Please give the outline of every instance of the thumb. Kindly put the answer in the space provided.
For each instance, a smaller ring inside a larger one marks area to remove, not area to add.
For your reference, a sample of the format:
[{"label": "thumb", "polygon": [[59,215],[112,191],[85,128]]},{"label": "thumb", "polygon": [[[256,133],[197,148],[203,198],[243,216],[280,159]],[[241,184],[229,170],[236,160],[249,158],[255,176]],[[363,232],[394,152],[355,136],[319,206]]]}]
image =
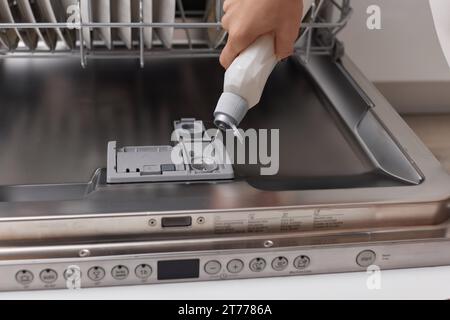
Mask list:
[{"label": "thumb", "polygon": [[275,35],[275,53],[278,59],[281,60],[293,54],[294,46],[297,36],[297,34],[282,29],[278,31],[277,31]]}]

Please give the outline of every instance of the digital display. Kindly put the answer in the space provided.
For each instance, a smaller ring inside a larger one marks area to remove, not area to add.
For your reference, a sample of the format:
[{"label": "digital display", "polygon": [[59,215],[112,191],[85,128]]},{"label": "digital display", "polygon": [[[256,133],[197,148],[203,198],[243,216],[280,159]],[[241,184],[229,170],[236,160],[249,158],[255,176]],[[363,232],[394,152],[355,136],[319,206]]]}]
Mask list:
[{"label": "digital display", "polygon": [[189,260],[178,260],[158,261],[157,265],[158,267],[157,274],[158,280],[186,279],[189,278],[199,278],[199,259],[191,259]]}]

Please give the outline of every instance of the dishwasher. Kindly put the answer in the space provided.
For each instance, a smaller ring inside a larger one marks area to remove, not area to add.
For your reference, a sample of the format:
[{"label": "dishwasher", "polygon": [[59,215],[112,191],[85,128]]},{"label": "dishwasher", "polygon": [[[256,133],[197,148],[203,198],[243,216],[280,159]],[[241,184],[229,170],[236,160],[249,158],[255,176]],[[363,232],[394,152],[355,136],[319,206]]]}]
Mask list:
[{"label": "dishwasher", "polygon": [[[351,1],[318,0],[314,2],[304,21],[294,55],[278,64],[270,77],[258,107],[253,109],[241,124],[242,128],[279,129],[279,172],[271,176],[258,175],[261,165],[235,165],[203,180],[143,181],[111,180],[111,172],[118,169],[127,150],[144,151],[149,149],[123,146],[169,146],[174,123],[192,125],[201,120],[206,129],[212,127],[213,108],[222,90],[224,71],[217,61],[227,34],[221,29],[222,1],[173,1],[175,15],[154,21],[145,11],[151,1],[124,1],[130,10],[115,12],[112,1],[71,0],[67,1],[26,1],[36,16],[24,15],[23,1],[2,1],[0,33],[0,290],[62,289],[191,281],[219,280],[345,272],[450,265],[450,176],[387,101],[345,54],[345,45],[335,38],[351,16]],[[43,4],[62,14],[46,16]],[[106,19],[97,8],[103,5],[110,9]],[[73,12],[77,13],[73,22],[65,21]],[[145,176],[138,170],[134,170],[133,177]]]}]

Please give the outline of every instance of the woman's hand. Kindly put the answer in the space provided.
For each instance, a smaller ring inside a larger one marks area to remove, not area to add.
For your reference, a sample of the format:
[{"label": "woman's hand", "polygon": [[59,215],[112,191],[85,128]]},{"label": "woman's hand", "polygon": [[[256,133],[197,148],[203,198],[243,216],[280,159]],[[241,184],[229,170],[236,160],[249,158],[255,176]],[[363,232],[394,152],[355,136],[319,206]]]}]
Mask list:
[{"label": "woman's hand", "polygon": [[303,9],[303,0],[225,0],[224,5],[224,15],[222,21],[223,28],[228,31],[228,41],[220,57],[220,63],[224,68],[228,68],[237,56],[261,36],[269,33],[273,33],[275,38],[275,52],[278,59],[284,59],[293,53],[293,47],[298,35]]}]

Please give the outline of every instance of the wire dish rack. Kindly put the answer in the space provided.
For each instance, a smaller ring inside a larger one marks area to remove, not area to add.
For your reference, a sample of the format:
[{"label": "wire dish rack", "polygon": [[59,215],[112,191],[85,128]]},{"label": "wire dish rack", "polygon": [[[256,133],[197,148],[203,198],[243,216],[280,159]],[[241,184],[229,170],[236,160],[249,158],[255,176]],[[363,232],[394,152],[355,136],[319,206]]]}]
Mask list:
[{"label": "wire dish rack", "polygon": [[[207,0],[206,10],[191,10],[185,7],[182,0],[174,0],[176,4],[173,21],[165,22],[146,22],[144,12],[145,0],[134,0],[138,14],[136,21],[124,22],[96,22],[92,17],[92,7],[95,0],[72,0],[73,4],[70,8],[64,7],[67,14],[67,20],[60,19],[56,22],[47,22],[36,14],[33,22],[25,22],[20,18],[7,22],[0,21],[0,37],[13,32],[19,35],[17,44],[12,47],[0,46],[0,59],[11,58],[30,58],[49,57],[62,58],[75,57],[80,59],[82,67],[86,67],[89,59],[136,59],[144,68],[146,58],[169,57],[213,57],[218,56],[226,40],[226,32],[222,28],[220,21],[223,15],[223,0]],[[303,21],[294,53],[306,64],[311,55],[330,55],[338,59],[343,53],[343,47],[336,37],[339,31],[347,24],[352,12],[349,0],[316,0]],[[35,46],[31,46],[23,40],[25,34],[30,31],[42,34],[50,30],[58,30],[61,37],[57,39],[55,45],[50,47],[39,40]],[[109,46],[101,36],[100,30],[105,28],[113,30],[128,28],[132,29],[132,37],[131,46],[127,46],[123,40],[116,35]],[[154,35],[150,48],[144,44],[144,34],[150,30],[174,29],[173,40],[169,46]],[[63,33],[72,34],[74,38],[73,47],[65,45],[61,38]],[[18,12],[18,1],[2,0],[8,2],[10,12]],[[30,5],[34,5],[36,0],[29,0]],[[86,7],[88,14],[82,14]],[[14,15],[10,14],[12,20]]]}]

